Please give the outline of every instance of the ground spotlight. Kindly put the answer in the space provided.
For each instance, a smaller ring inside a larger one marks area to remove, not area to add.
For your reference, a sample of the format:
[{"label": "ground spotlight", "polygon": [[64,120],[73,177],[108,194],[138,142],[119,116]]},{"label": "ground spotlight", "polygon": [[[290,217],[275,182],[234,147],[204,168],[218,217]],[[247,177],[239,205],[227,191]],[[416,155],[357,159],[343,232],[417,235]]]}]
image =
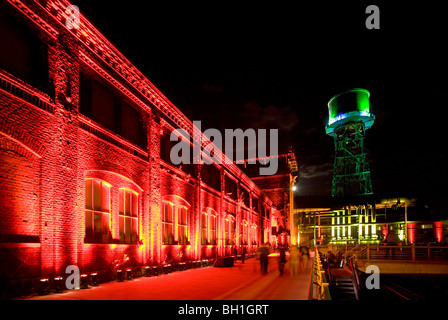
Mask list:
[{"label": "ground spotlight", "polygon": [[45,295],[49,293],[49,279],[47,278],[42,278],[44,279],[40,279],[39,284],[38,293],[41,295]]},{"label": "ground spotlight", "polygon": [[117,281],[119,282],[123,282],[124,278],[123,280],[123,271],[121,270],[117,270],[116,277],[117,275]]},{"label": "ground spotlight", "polygon": [[59,276],[60,277],[55,277],[54,280],[55,288],[56,292],[60,293],[61,292],[63,291],[64,287],[64,283],[63,278]]},{"label": "ground spotlight", "polygon": [[132,269],[127,269],[126,272],[126,280],[132,280]]},{"label": "ground spotlight", "polygon": [[86,274],[82,274],[80,277],[80,285],[81,289],[87,289],[89,284],[88,281],[89,283],[88,279],[88,275]]},{"label": "ground spotlight", "polygon": [[93,273],[89,276],[91,276],[91,285],[94,286],[98,286],[99,284],[98,279],[98,275],[97,273]]}]

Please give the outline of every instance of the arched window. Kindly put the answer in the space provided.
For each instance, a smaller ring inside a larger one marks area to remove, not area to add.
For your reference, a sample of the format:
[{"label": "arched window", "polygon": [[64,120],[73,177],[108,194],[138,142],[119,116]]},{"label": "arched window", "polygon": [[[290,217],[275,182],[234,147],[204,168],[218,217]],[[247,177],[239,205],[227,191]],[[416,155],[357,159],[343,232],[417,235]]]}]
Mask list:
[{"label": "arched window", "polygon": [[181,245],[184,245],[189,244],[188,230],[187,215],[188,210],[187,207],[183,206],[178,206],[177,209],[177,237],[174,238],[176,239],[177,238],[177,243]]},{"label": "arched window", "polygon": [[201,243],[202,245],[206,245],[208,241],[207,233],[208,227],[208,213],[206,212],[202,212],[201,219]]},{"label": "arched window", "polygon": [[162,243],[166,245],[173,244],[174,244],[174,227],[173,229],[174,222],[173,215],[174,207],[173,203],[164,201],[163,203],[162,222],[163,227],[162,234]]},{"label": "arched window", "polygon": [[211,214],[209,218],[209,244],[214,245],[216,245],[216,223],[217,219],[216,215]]},{"label": "arched window", "polygon": [[227,215],[227,216],[225,219],[225,244],[228,245],[234,245],[235,243],[235,219],[233,216],[229,215]]},{"label": "arched window", "polygon": [[129,243],[136,244],[138,241],[138,206],[139,208],[138,200],[139,194],[129,189],[123,189],[119,189],[119,231],[120,237],[119,239],[120,243]]},{"label": "arched window", "polygon": [[216,232],[217,230],[217,215],[215,211],[211,208],[205,208],[202,213],[201,218],[201,244],[204,245],[215,245],[217,242]]},{"label": "arched window", "polygon": [[97,179],[86,179],[85,184],[85,243],[108,243],[110,239],[110,185],[104,181]]},{"label": "arched window", "polygon": [[189,244],[188,219],[188,206],[178,203],[174,203],[170,201],[163,201],[162,226],[163,224],[162,239],[162,243],[165,245],[172,245],[174,244],[185,245]]}]

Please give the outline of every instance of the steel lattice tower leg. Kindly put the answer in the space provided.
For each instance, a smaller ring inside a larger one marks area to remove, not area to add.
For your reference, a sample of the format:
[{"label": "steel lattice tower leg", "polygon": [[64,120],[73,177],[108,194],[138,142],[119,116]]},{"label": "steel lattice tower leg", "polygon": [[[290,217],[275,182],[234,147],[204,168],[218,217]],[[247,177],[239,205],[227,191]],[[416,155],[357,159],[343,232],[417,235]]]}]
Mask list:
[{"label": "steel lattice tower leg", "polygon": [[332,186],[332,197],[343,197],[373,195],[371,178],[365,145],[365,128],[363,122],[354,122],[352,123],[347,123],[339,127],[334,130],[335,153],[334,172]]}]

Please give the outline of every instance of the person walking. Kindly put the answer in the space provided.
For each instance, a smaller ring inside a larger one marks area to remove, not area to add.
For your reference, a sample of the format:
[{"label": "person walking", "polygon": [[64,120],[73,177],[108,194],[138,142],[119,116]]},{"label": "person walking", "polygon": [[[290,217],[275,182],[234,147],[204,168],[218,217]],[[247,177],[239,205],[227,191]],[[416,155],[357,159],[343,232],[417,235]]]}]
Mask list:
[{"label": "person walking", "polygon": [[247,251],[246,246],[243,246],[241,252],[241,256],[242,264],[246,263],[245,262],[245,258]]},{"label": "person walking", "polygon": [[268,266],[268,260],[269,250],[267,246],[266,245],[262,245],[259,250],[259,256],[261,273],[263,274],[267,274]]},{"label": "person walking", "polygon": [[278,260],[280,276],[282,276],[284,272],[284,267],[286,263],[286,251],[284,247],[282,246],[279,250],[279,256]]},{"label": "person walking", "polygon": [[300,253],[297,247],[298,246],[292,246],[290,249],[290,256],[289,260],[290,270],[290,275],[293,276],[297,276],[298,274],[299,265]]},{"label": "person walking", "polygon": [[394,230],[391,229],[388,233],[386,238],[385,240],[385,244],[386,246],[390,246],[390,248],[387,252],[386,250],[386,255],[388,252],[388,254],[392,260],[393,258],[394,260],[396,247],[397,246],[401,244],[401,242],[397,234],[395,234]]},{"label": "person walking", "polygon": [[309,250],[307,246],[301,246],[300,249],[300,259],[301,271],[303,272],[307,268],[309,259]]}]

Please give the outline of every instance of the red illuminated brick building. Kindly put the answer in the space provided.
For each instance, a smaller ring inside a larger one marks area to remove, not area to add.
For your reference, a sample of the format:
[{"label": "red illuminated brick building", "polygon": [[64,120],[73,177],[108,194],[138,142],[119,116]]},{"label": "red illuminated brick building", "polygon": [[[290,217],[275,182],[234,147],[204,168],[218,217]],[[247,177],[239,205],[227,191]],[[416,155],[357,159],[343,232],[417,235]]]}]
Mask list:
[{"label": "red illuminated brick building", "polygon": [[71,4],[64,0],[7,0],[0,3],[0,32],[3,48],[0,52],[0,196],[0,275],[3,288],[15,288],[23,284],[25,280],[43,277],[64,276],[67,265],[77,265],[82,272],[113,271],[113,263],[128,257],[127,266],[159,265],[168,261],[181,260],[185,261],[229,255],[235,247],[246,245],[250,252],[271,239],[271,217],[277,212],[271,201],[236,165],[171,165],[169,154],[172,143],[168,137],[174,128],[183,128],[193,137],[193,123],[180,111],[138,70],[81,15],[79,27],[70,29],[67,25],[66,8]]}]

